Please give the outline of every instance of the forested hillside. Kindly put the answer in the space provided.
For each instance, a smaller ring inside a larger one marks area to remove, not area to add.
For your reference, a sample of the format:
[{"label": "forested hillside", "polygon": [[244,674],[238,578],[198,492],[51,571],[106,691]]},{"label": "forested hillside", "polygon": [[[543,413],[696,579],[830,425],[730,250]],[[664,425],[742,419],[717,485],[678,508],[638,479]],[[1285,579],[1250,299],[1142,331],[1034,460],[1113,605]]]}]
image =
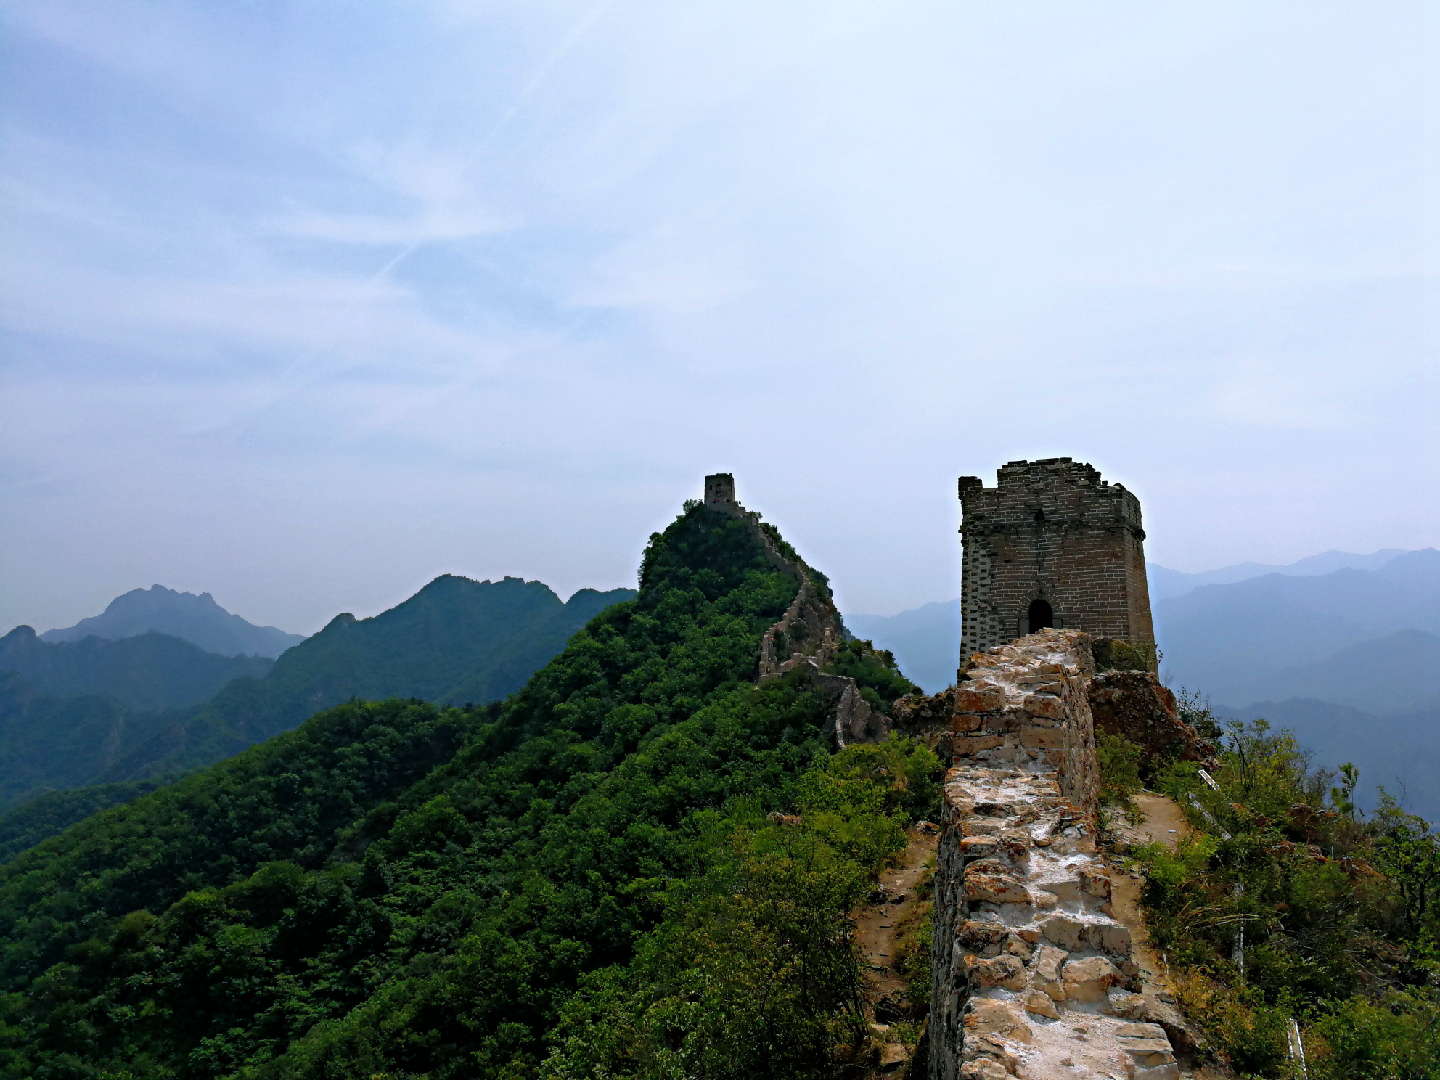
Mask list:
[{"label": "forested hillside", "polygon": [[32,799],[0,816],[0,862],[4,862],[93,814],[130,801],[174,781],[179,778],[162,776],[145,780],[90,786],[67,790],[51,791]]},{"label": "forested hillside", "polygon": [[160,710],[197,704],[210,698],[233,679],[241,677],[264,678],[275,662],[260,656],[228,656],[207,652],[188,641],[153,631],[117,640],[92,636],[73,642],[48,643],[39,639],[30,627],[21,625],[0,639],[0,670],[15,672],[46,694],[64,698],[89,694],[108,696],[129,710]]},{"label": "forested hillside", "polygon": [[[829,697],[796,672],[755,686],[760,639],[796,593],[797,579],[774,567],[752,531],[737,519],[693,505],[646,549],[638,598],[606,609],[503,705],[466,710],[400,702],[343,705],[231,760],[81,823],[0,868],[0,919],[7,1001],[0,1038],[7,1075],[572,1077],[677,1069],[686,1074],[805,1073],[861,1022],[856,961],[842,919],[880,860],[902,844],[906,812],[931,801],[939,764],[930,752],[903,739],[830,757]],[[883,707],[911,687],[882,657],[854,645],[843,665]]]},{"label": "forested hillside", "polygon": [[580,591],[565,604],[543,583],[512,578],[492,583],[446,575],[436,579],[409,600],[370,619],[358,620],[345,613],[282,656],[266,679],[236,679],[200,709],[167,725],[117,758],[101,779],[113,781],[196,767],[228,756],[291,727],[318,710],[352,698],[412,697],[449,703],[484,702],[501,698],[519,688],[526,678],[562,648],[568,638],[598,610],[635,594],[631,590]]},{"label": "forested hillside", "polygon": [[485,583],[448,575],[436,579],[404,603],[365,621],[344,615],[273,662],[258,658],[223,659],[154,633],[113,642],[92,637],[78,643],[50,645],[16,631],[5,639],[57,688],[87,660],[91,680],[110,689],[129,684],[134,695],[160,695],[166,682],[180,686],[187,677],[160,664],[106,667],[103,658],[161,655],[174,662],[191,661],[202,675],[216,662],[267,671],[265,678],[233,677],[203,704],[160,711],[126,707],[112,693],[62,696],[0,670],[0,809],[37,792],[132,781],[179,773],[220,760],[292,727],[321,709],[354,698],[412,697],[457,704],[495,701],[519,688],[532,673],[562,649],[570,636],[603,607],[635,595],[632,590],[580,590],[566,604],[542,583],[511,578]]},{"label": "forested hillside", "polygon": [[15,806],[28,798],[51,789],[69,789],[94,784],[112,765],[117,748],[125,739],[140,743],[170,722],[172,714],[128,710],[112,698],[95,694],[64,698],[47,694],[14,672],[0,670],[0,810]]}]

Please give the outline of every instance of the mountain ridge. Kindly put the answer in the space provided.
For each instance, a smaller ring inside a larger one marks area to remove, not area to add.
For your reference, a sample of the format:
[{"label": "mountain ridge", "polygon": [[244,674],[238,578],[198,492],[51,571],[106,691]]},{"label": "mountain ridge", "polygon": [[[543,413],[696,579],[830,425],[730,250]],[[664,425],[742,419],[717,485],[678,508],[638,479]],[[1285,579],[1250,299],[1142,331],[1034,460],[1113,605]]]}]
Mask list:
[{"label": "mountain ridge", "polygon": [[[397,700],[343,703],[232,759],[79,823],[0,867],[0,978],[32,1023],[6,1029],[12,1073],[41,1075],[52,1062],[104,1074],[143,1063],[148,1074],[271,1077],[391,1075],[534,1077],[556,1025],[569,1023],[581,1055],[609,1052],[589,1038],[584,1016],[563,1012],[567,998],[611,985],[648,1014],[688,1025],[686,1075],[733,1047],[745,1054],[739,1076],[831,1060],[860,970],[847,938],[834,934],[888,856],[903,846],[910,811],[928,807],[941,771],[933,753],[910,739],[836,754],[836,675],[882,710],[913,688],[884,656],[844,641],[821,674],[811,664],[762,674],[766,643],[786,619],[795,643],[808,640],[791,614],[810,585],[738,518],[694,503],[644,551],[638,596],[604,608],[513,696],[480,710]],[[704,936],[678,949],[695,925],[675,904],[708,888],[716,901],[694,905]],[[718,981],[703,979],[719,950],[750,966]],[[760,908],[737,907],[736,873],[764,891]],[[440,598],[474,590],[446,581],[394,625]],[[573,1075],[621,1074],[628,1048],[610,1068],[577,1064]],[[804,1004],[776,1019],[770,989]],[[730,1038],[761,1023],[778,1032],[773,1040]],[[355,638],[363,624],[336,619],[333,638]],[[539,596],[516,580],[493,600]],[[749,946],[741,925],[753,925],[767,937]],[[46,989],[74,972],[61,996]],[[832,968],[855,978],[814,979]]]},{"label": "mountain ridge", "polygon": [[198,594],[177,591],[155,584],[149,590],[137,588],[114,598],[101,614],[83,619],[72,626],[48,630],[38,635],[41,641],[49,643],[74,642],[92,636],[108,639],[121,639],[155,631],[186,640],[206,651],[223,656],[256,655],[275,659],[288,648],[305,639],[303,635],[291,634],[272,626],[257,626],[221,607],[209,592]]},{"label": "mountain ridge", "polygon": [[[266,665],[263,677],[243,674],[226,682],[204,702],[161,710],[131,709],[106,694],[57,695],[14,672],[0,671],[0,810],[17,806],[32,793],[150,779],[208,765],[291,728],[318,711],[353,698],[419,698],[445,703],[487,702],[506,697],[564,647],[570,636],[603,608],[634,596],[634,590],[579,590],[565,603],[544,583],[513,578],[480,582],[454,575],[441,575],[404,602],[362,621],[345,612],[275,661],[239,658],[245,663]],[[79,643],[34,643],[41,650],[135,651],[154,642],[148,635],[116,642],[90,637]],[[184,651],[194,646],[166,638]]]},{"label": "mountain ridge", "polygon": [[232,679],[245,676],[263,678],[273,668],[274,660],[258,656],[227,656],[205,651],[187,640],[153,631],[114,640],[91,635],[77,641],[45,642],[28,626],[19,626],[0,639],[0,669],[16,672],[43,692],[62,698],[93,694],[109,696],[128,709],[156,711],[197,704],[213,696]]},{"label": "mountain ridge", "polygon": [[1316,664],[1347,649],[1406,629],[1440,634],[1440,550],[1424,549],[1395,557],[1375,572],[1348,568],[1309,577],[1272,574],[1227,585],[1208,585],[1154,606],[1157,639],[1165,655],[1161,673],[1173,683],[1204,691],[1217,701],[1236,708],[1277,693],[1270,682],[1289,669]]},{"label": "mountain ridge", "polygon": [[1398,556],[1412,553],[1412,549],[1383,549],[1367,554],[1353,553],[1332,549],[1285,564],[1272,564],[1245,562],[1205,571],[1193,572],[1178,571],[1158,563],[1147,562],[1147,575],[1151,600],[1170,599],[1204,585],[1217,584],[1230,584],[1272,574],[1288,576],[1314,576],[1327,574],[1339,569],[1377,570]]}]

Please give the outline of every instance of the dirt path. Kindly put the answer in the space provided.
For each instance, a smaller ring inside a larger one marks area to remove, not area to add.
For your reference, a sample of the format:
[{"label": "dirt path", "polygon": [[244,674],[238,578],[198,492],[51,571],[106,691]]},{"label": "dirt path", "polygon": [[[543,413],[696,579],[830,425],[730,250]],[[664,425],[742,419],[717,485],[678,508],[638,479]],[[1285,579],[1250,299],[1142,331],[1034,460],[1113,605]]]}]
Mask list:
[{"label": "dirt path", "polygon": [[928,893],[923,900],[918,894],[919,888],[933,868],[938,845],[938,828],[924,822],[907,830],[907,846],[895,866],[884,869],[868,901],[856,911],[856,940],[861,952],[866,996],[874,1009],[869,1057],[846,1075],[867,1078],[886,1078],[903,1076],[913,1050],[890,1025],[901,1019],[915,1020],[909,1009],[904,975],[895,968],[902,951],[902,938],[922,921],[930,919],[932,905]]},{"label": "dirt path", "polygon": [[[1141,994],[1147,1000],[1173,1005],[1174,997],[1169,988],[1169,972],[1165,956],[1150,943],[1140,904],[1144,878],[1139,872],[1126,873],[1112,866],[1112,905],[1115,919],[1131,929],[1133,944],[1132,958],[1140,967],[1143,984]],[[1120,839],[1130,844],[1160,843],[1172,848],[1191,831],[1179,806],[1168,797],[1146,790],[1136,797],[1143,819],[1137,825],[1122,820],[1113,830]],[[1230,1080],[1232,1074],[1194,1062],[1189,1054],[1180,1053],[1185,1080]]]},{"label": "dirt path", "polygon": [[[1133,959],[1140,965],[1145,986],[1143,995],[1151,999],[1163,993],[1168,997],[1165,985],[1168,975],[1165,959],[1151,947],[1140,907],[1143,878],[1138,871],[1126,875],[1117,869],[1112,872],[1112,902],[1115,918],[1131,929],[1134,946]],[[1178,805],[1163,795],[1144,790],[1136,799],[1144,819],[1138,825],[1122,820],[1113,830],[1119,838],[1130,844],[1157,842],[1174,848],[1180,838],[1188,834],[1189,828]]]},{"label": "dirt path", "polygon": [[1144,816],[1143,823],[1131,828],[1140,838],[1139,842],[1159,842],[1173,848],[1179,839],[1189,834],[1190,829],[1179,806],[1167,797],[1150,791],[1143,791],[1135,798]]},{"label": "dirt path", "polygon": [[921,902],[915,893],[929,863],[933,863],[938,844],[938,829],[929,828],[913,827],[907,831],[908,845],[898,866],[881,872],[876,896],[857,912],[856,938],[865,958],[867,981],[872,999],[877,1001],[887,995],[897,999],[906,982],[892,967],[899,952],[899,939],[916,918],[928,913],[928,904]]}]

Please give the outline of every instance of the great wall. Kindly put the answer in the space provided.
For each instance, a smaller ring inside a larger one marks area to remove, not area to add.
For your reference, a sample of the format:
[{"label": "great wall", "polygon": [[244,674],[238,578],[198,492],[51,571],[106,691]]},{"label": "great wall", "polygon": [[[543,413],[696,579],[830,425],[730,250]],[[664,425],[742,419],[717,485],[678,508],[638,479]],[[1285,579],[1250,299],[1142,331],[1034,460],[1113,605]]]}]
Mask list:
[{"label": "great wall", "polygon": [[1088,634],[1051,628],[973,656],[957,689],[950,729],[955,761],[945,777],[935,881],[928,1066],[933,1080],[1038,1080],[1055,1077],[1124,1077],[1128,1080],[1180,1080],[1169,1032],[1185,1031],[1177,1015],[1146,990],[1133,955],[1133,931],[1115,917],[1110,871],[1096,852],[1095,806],[1098,777],[1090,696],[1097,682]]},{"label": "great wall", "polygon": [[1126,735],[1146,755],[1202,759],[1205,744],[1179,717],[1173,695],[1157,679],[1138,499],[1088,466],[1063,459],[1010,463],[999,471],[996,490],[969,476],[958,483],[963,510],[962,661],[955,686],[937,695],[900,699],[889,718],[869,708],[850,679],[821,670],[848,635],[831,598],[797,558],[783,551],[758,517],[738,504],[730,474],[707,476],[705,505],[743,520],[773,563],[801,583],[788,611],[765,633],[758,665],[761,681],[798,669],[833,696],[835,745],[887,738],[892,728],[925,740],[947,764],[940,809],[932,908],[931,997],[922,1052],[909,1062],[886,1042],[881,1074],[947,1080],[1080,1080],[1182,1080],[1175,1047],[1189,1045],[1191,1034],[1157,982],[1154,967],[1137,962],[1138,913],[1133,900],[1121,914],[1110,868],[1097,848],[1097,732]]},{"label": "great wall", "polygon": [[709,509],[732,516],[742,522],[761,546],[772,565],[799,580],[798,591],[782,617],[765,632],[761,644],[758,675],[762,682],[798,668],[812,684],[826,692],[834,703],[832,722],[837,748],[843,748],[847,743],[884,740],[890,731],[884,716],[865,702],[853,678],[823,672],[823,667],[834,655],[836,648],[849,638],[840,615],[827,591],[818,587],[805,566],[793,553],[786,554],[757,514],[747,510],[737,501],[732,474],[713,474],[706,477],[704,503]]}]

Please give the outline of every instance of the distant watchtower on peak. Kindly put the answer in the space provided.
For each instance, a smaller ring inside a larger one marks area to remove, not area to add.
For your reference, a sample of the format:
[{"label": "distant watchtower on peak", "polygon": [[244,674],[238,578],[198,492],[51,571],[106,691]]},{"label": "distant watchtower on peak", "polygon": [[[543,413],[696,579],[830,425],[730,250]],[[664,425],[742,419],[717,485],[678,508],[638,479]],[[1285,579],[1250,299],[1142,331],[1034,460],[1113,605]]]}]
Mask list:
[{"label": "distant watchtower on peak", "polygon": [[736,512],[740,509],[736,498],[734,476],[729,473],[708,474],[705,478],[704,504],[709,508],[729,512]]},{"label": "distant watchtower on peak", "polygon": [[998,470],[996,488],[986,490],[980,477],[960,477],[958,485],[962,509],[962,659],[1046,627],[1082,630],[1096,637],[1117,638],[1153,647],[1154,637],[1145,564],[1139,499],[1121,485],[1102,481],[1097,469],[1069,458],[1009,462]]}]

